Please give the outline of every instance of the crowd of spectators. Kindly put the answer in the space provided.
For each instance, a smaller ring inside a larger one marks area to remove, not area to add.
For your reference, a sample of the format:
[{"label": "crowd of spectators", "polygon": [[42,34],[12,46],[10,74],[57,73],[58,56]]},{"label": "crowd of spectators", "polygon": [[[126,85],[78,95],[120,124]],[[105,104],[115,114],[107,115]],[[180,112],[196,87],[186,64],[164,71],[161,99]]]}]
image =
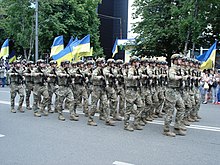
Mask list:
[{"label": "crowd of spectators", "polygon": [[207,70],[205,69],[202,74],[201,76],[200,87],[200,91],[203,102],[203,104],[208,104],[206,103],[210,102],[214,104],[220,104],[220,74],[218,70],[207,69]]},{"label": "crowd of spectators", "polygon": [[8,61],[6,61],[2,59],[0,61],[0,83],[2,87],[6,87],[4,86],[8,84],[7,77],[7,73],[9,69],[9,66]]}]

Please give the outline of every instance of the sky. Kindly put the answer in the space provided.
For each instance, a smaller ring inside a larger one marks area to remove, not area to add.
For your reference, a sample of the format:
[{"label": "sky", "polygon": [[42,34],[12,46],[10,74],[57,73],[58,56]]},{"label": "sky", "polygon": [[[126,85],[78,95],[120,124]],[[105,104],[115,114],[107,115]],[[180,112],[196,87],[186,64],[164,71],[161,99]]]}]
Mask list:
[{"label": "sky", "polygon": [[136,12],[135,11],[135,10],[132,6],[132,5],[134,2],[134,0],[129,0],[128,3],[129,3],[128,6],[129,6],[128,9],[128,38],[127,36],[128,39],[133,38],[134,38],[138,35],[134,33],[132,31],[132,23],[134,23],[140,20],[140,18],[134,19],[132,17],[132,13]]}]

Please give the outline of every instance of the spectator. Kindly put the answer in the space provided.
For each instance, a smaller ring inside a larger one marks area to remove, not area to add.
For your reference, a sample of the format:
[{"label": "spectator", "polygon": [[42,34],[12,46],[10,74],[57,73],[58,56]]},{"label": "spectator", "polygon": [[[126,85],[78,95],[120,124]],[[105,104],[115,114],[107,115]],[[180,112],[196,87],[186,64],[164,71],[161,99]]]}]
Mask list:
[{"label": "spectator", "polygon": [[4,87],[6,83],[6,69],[1,63],[0,68],[0,75],[1,83],[2,87]]},{"label": "spectator", "polygon": [[216,71],[210,70],[209,81],[210,82],[212,82],[208,85],[210,86],[210,90],[212,94],[212,102],[213,104],[217,104],[217,87],[218,85],[217,80],[217,76],[218,76]]},{"label": "spectator", "polygon": [[201,95],[202,93],[202,97],[204,101],[203,104],[207,104],[208,100],[208,96],[209,86],[208,81],[209,83],[209,71],[208,70],[204,70],[202,76],[201,81],[202,87],[201,91],[202,89]]}]

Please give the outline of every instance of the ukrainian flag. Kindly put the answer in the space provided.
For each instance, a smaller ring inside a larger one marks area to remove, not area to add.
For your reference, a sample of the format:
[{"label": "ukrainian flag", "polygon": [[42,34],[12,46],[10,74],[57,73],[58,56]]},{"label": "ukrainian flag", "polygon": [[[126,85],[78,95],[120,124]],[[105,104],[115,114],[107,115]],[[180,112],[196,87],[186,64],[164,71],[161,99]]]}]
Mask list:
[{"label": "ukrainian flag", "polygon": [[90,34],[88,34],[88,35],[84,37],[84,38],[80,40],[80,43],[77,47],[77,51],[78,49],[77,53],[86,52],[90,52]]},{"label": "ukrainian flag", "polygon": [[118,43],[118,39],[116,39],[112,50],[112,57],[113,59],[116,53],[117,55],[118,51],[118,45],[117,47]]},{"label": "ukrainian flag", "polygon": [[15,50],[12,50],[12,51],[8,57],[9,61],[9,63],[13,63],[16,59]]},{"label": "ukrainian flag", "polygon": [[72,35],[67,45],[68,46],[73,42],[79,41],[78,40],[77,36],[74,41],[73,38],[73,37]]},{"label": "ukrainian flag", "polygon": [[50,57],[51,57],[57,54],[64,49],[64,47],[63,36],[59,36],[55,38],[53,42],[53,45],[51,47],[51,52]]},{"label": "ukrainian flag", "polygon": [[0,57],[0,58],[3,57],[5,58],[8,57],[9,53],[9,39],[6,39],[1,48]]},{"label": "ukrainian flag", "polygon": [[79,40],[74,42],[73,42],[59,53],[56,55],[52,56],[53,60],[56,60],[58,64],[59,66],[61,62],[65,60],[71,61],[73,58],[73,52],[77,51],[76,49],[80,42]]},{"label": "ukrainian flag", "polygon": [[207,52],[197,57],[196,59],[200,61],[204,61],[203,62],[200,67],[200,69],[204,70],[205,69],[210,69],[214,68],[215,62],[216,54],[217,40],[209,49]]}]

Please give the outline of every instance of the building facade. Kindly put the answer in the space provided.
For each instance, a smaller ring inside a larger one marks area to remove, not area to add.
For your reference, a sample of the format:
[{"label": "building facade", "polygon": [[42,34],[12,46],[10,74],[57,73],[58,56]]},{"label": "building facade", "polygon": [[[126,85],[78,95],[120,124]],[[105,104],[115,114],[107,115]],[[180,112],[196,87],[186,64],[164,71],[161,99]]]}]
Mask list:
[{"label": "building facade", "polygon": [[[105,54],[106,58],[111,58],[112,54],[112,49],[116,38],[121,39],[125,39],[127,38],[128,24],[128,0],[102,0],[102,2],[98,7],[98,13],[100,20],[101,24],[100,29],[100,41],[104,51],[104,56]],[[124,51],[119,51],[117,58],[124,59]]]}]

